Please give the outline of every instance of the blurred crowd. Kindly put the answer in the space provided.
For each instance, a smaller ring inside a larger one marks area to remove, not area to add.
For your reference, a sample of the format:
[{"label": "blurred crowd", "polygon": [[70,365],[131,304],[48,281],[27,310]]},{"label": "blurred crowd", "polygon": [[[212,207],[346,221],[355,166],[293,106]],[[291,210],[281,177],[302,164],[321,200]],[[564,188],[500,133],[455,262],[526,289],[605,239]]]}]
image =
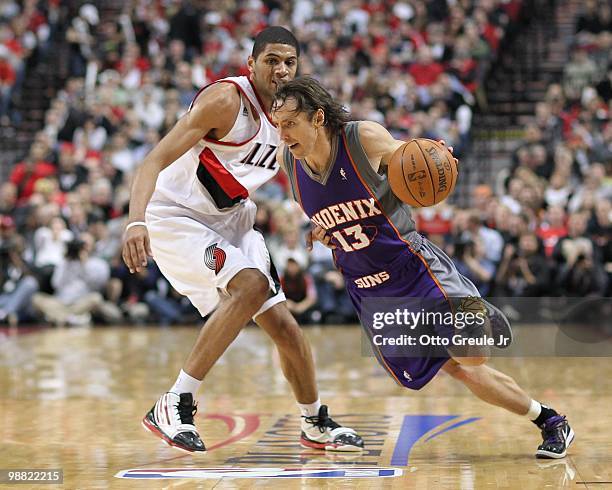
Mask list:
[{"label": "blurred crowd", "polygon": [[[177,1],[133,0],[120,15],[109,16],[89,3],[76,9],[65,35],[70,47],[70,77],[47,111],[43,130],[37,133],[28,154],[12,168],[9,181],[0,185],[0,322],[45,321],[58,325],[87,325],[93,321],[173,324],[194,321],[198,314],[166,281],[152,261],[144,272],[131,276],[121,261],[120,250],[128,203],[130,179],[136,166],[185,111],[199,88],[223,76],[245,74],[254,34],[268,23],[291,26],[303,46],[300,73],[316,75],[349,107],[355,119],[371,119],[384,123],[398,138],[425,137],[445,140],[460,157],[469,135],[473,105],[487,68],[519,13],[521,0],[409,0],[401,2],[349,0],[338,1]],[[476,283],[482,293],[518,296],[609,294],[610,256],[610,69],[609,22],[596,4],[596,15],[587,12],[580,19],[575,52],[561,84],[551,85],[545,101],[540,103],[506,180],[495,189],[485,184],[474,189],[472,209],[456,209],[446,204],[415,212],[419,230],[451,253],[460,270]],[[305,249],[304,231],[309,225],[299,207],[288,198],[286,177],[281,174],[252,197],[258,202],[257,225],[266,237],[291,309],[301,322],[349,323],[356,319],[329,250],[317,243],[311,253]],[[36,9],[37,2],[26,2],[14,15],[23,17],[27,4]]]},{"label": "blurred crowd", "polygon": [[612,8],[608,1],[587,0],[576,22],[576,32],[560,83],[549,84],[544,100],[536,104],[532,121],[526,125],[523,139],[515,152],[507,172],[500,174],[496,186],[480,185],[473,189],[471,209],[457,210],[444,205],[419,211],[419,229],[447,250],[453,257],[459,269],[476,284],[482,294],[511,297],[555,296],[559,295],[576,297],[609,296],[612,290],[612,126],[610,120],[612,105],[611,91],[612,73]]},{"label": "blurred crowd", "polygon": [[59,4],[59,0],[40,2],[36,0],[24,0],[20,2],[13,0],[1,0],[0,5],[0,125],[7,126],[17,121],[20,115],[12,103],[19,94],[24,80],[26,64],[32,54],[36,49],[39,56],[44,56],[47,51]]}]

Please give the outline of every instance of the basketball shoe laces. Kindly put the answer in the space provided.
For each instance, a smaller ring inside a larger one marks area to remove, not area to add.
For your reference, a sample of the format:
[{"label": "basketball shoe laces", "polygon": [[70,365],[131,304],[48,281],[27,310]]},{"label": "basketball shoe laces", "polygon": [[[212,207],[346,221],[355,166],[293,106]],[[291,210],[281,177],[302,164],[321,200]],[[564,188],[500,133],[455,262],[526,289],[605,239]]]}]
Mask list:
[{"label": "basketball shoe laces", "polygon": [[306,422],[313,425],[318,428],[321,433],[324,433],[328,427],[331,431],[342,426],[334,421],[329,417],[327,407],[323,405],[320,409],[319,414],[315,416],[305,416],[304,418]]},{"label": "basketball shoe laces", "polygon": [[544,440],[543,445],[548,445],[565,444],[566,439],[566,435],[563,429],[566,423],[566,417],[561,415],[550,417],[546,422],[544,422],[542,430],[542,436]]},{"label": "basketball shoe laces", "polygon": [[181,395],[181,400],[176,406],[176,408],[182,425],[183,424],[194,425],[194,417],[197,412],[197,403],[190,404],[188,403],[183,403],[183,398]]}]

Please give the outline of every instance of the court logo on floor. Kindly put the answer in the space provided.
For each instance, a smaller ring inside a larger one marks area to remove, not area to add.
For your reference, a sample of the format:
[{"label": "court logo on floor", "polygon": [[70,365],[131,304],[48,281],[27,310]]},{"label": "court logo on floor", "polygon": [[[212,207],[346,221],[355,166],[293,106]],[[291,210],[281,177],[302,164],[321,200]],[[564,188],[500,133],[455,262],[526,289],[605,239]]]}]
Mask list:
[{"label": "court logo on floor", "polygon": [[352,453],[339,453],[331,454],[325,451],[302,448],[299,443],[300,428],[298,416],[292,415],[286,415],[278,419],[252,447],[244,454],[228,458],[223,462],[228,465],[290,465],[327,464],[331,461],[337,465],[355,466],[360,465],[371,467],[381,463],[381,457],[385,443],[392,437],[392,426],[397,417],[391,415],[375,414],[360,414],[334,414],[334,418],[338,423],[356,430],[366,442],[364,451]]},{"label": "court logo on floor", "polygon": [[357,467],[347,468],[314,468],[310,469],[300,468],[222,468],[171,468],[149,469],[131,469],[119,471],[114,477],[128,479],[201,479],[240,478],[298,478],[302,479],[307,478],[385,478],[402,476],[403,470],[394,468]]},{"label": "court logo on floor", "polygon": [[291,465],[324,464],[332,461],[337,465],[355,466],[359,465],[376,466],[380,464],[388,464],[388,460],[383,457],[383,450],[389,448],[388,443],[395,440],[390,462],[392,466],[408,466],[411,452],[415,445],[428,442],[450,431],[479,420],[478,417],[464,417],[457,415],[402,415],[400,432],[395,437],[396,429],[391,428],[397,424],[397,416],[377,414],[340,414],[333,417],[341,424],[353,428],[364,438],[365,448],[362,452],[352,453],[331,453],[300,448],[298,435],[300,430],[298,419],[293,415],[287,415],[278,419],[270,429],[244,454],[228,458],[223,462],[228,465]]},{"label": "court logo on floor", "polygon": [[458,428],[462,426],[479,420],[479,417],[472,417],[464,419],[457,415],[405,415],[402,422],[402,426],[398,435],[391,460],[391,465],[398,466],[407,466],[409,462],[410,453],[415,444],[423,439],[427,434],[431,433],[423,442],[427,442],[447,432]]}]

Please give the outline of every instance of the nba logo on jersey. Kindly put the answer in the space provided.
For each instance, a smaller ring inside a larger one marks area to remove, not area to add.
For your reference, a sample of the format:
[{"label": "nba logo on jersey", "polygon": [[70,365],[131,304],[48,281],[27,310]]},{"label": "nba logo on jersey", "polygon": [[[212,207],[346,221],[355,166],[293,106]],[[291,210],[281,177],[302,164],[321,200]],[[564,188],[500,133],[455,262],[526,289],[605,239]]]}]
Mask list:
[{"label": "nba logo on jersey", "polygon": [[208,268],[215,271],[215,274],[218,274],[224,265],[226,258],[226,253],[222,249],[218,248],[216,243],[206,248],[205,253],[205,263]]}]

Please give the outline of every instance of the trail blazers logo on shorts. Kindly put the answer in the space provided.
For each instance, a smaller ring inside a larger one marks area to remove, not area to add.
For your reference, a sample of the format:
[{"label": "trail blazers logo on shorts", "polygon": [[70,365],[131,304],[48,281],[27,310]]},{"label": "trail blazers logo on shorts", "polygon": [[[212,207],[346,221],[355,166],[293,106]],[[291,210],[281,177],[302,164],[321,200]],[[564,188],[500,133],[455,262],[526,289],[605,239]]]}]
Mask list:
[{"label": "trail blazers logo on shorts", "polygon": [[204,256],[206,266],[210,269],[215,271],[215,274],[218,274],[223,267],[225,263],[226,257],[226,253],[222,249],[218,248],[216,243],[206,248]]}]

